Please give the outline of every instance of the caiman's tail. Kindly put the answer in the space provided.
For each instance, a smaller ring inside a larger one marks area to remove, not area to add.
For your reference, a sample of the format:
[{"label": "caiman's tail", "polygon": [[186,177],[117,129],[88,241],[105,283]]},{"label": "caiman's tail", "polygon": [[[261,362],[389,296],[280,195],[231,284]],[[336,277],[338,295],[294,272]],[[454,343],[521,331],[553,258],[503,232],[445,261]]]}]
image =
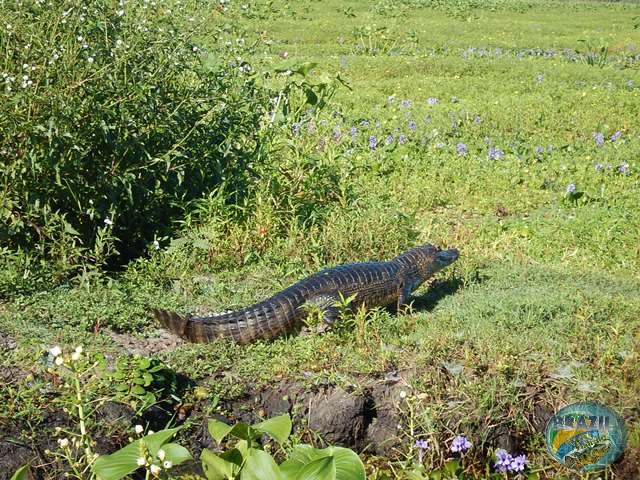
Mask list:
[{"label": "caiman's tail", "polygon": [[174,312],[162,309],[152,309],[152,312],[159,321],[162,327],[179,336],[185,338],[185,333],[187,325],[189,321],[188,318],[181,316]]}]

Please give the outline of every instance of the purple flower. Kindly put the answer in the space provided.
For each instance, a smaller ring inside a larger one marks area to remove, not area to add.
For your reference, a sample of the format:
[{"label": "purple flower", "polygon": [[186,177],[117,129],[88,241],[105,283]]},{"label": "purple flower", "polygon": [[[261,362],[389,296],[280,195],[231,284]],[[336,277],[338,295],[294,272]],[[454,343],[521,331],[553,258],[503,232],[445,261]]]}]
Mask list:
[{"label": "purple flower", "polygon": [[614,142],[618,140],[621,136],[621,131],[616,131],[610,138],[611,141]]},{"label": "purple flower", "polygon": [[545,78],[546,77],[542,74],[540,74],[536,76],[536,82],[539,83],[543,82]]},{"label": "purple flower", "polygon": [[408,128],[413,131],[414,130],[416,130],[417,126],[416,122],[414,120],[410,120],[408,123]]},{"label": "purple flower", "polygon": [[541,146],[536,146],[535,151],[536,156],[541,156],[544,152],[544,148]]},{"label": "purple flower", "polygon": [[618,173],[625,175],[631,174],[630,173],[630,171],[629,166],[627,162],[623,162],[623,163],[619,165],[617,169]]},{"label": "purple flower", "polygon": [[370,150],[375,150],[377,146],[377,139],[374,135],[370,135],[368,138],[368,141]]},{"label": "purple flower", "polygon": [[526,459],[526,455],[522,454],[518,456],[514,458],[513,458],[510,466],[510,470],[513,472],[522,472],[525,468],[528,463],[528,460]]},{"label": "purple flower", "polygon": [[385,139],[385,143],[386,145],[390,145],[394,142],[394,138],[393,135],[389,134]]},{"label": "purple flower", "polygon": [[411,100],[405,99],[401,101],[400,106],[402,108],[409,108],[412,104]]},{"label": "purple flower", "polygon": [[474,118],[473,123],[477,125],[479,125],[482,121],[480,115],[475,115]]},{"label": "purple flower", "polygon": [[354,126],[350,128],[350,134],[353,138],[357,137],[358,133],[358,129]]},{"label": "purple flower", "polygon": [[407,142],[407,138],[405,134],[401,133],[398,138],[398,143],[401,144],[405,144]]},{"label": "purple flower", "polygon": [[457,144],[457,153],[460,155],[466,155],[468,151],[466,144],[462,142],[461,142]]},{"label": "purple flower", "polygon": [[566,193],[569,195],[574,194],[576,191],[576,185],[573,183],[571,183],[567,185],[566,189]]},{"label": "purple flower", "polygon": [[426,451],[431,448],[430,447],[428,441],[423,439],[419,439],[415,441],[414,447],[418,449],[418,463],[422,464],[424,456],[424,455]]},{"label": "purple flower", "polygon": [[602,172],[605,168],[605,166],[601,163],[597,163],[595,166],[595,170],[598,172]]},{"label": "purple flower", "polygon": [[459,435],[455,437],[450,447],[450,450],[455,453],[459,452],[460,453],[464,453],[472,447],[472,443],[464,436]]},{"label": "purple flower", "polygon": [[490,159],[495,160],[502,159],[504,156],[504,152],[501,150],[494,147],[491,147],[488,152],[488,155]]},{"label": "purple flower", "polygon": [[395,99],[395,96],[394,95],[390,95],[389,97],[388,95],[387,101],[389,104],[394,103]]},{"label": "purple flower", "polygon": [[496,452],[496,461],[494,465],[494,469],[500,473],[504,473],[510,471],[511,465],[513,458],[506,450],[502,449],[498,449]]},{"label": "purple flower", "polygon": [[427,100],[427,104],[430,105],[436,105],[438,103],[438,99],[434,97],[429,97]]},{"label": "purple flower", "polygon": [[297,136],[299,135],[301,126],[300,123],[296,122],[291,125],[292,134],[295,136]]},{"label": "purple flower", "polygon": [[604,144],[604,136],[602,133],[598,132],[597,132],[593,134],[593,137],[595,141],[597,146],[603,146]]},{"label": "purple flower", "polygon": [[334,127],[332,134],[332,139],[335,141],[339,141],[341,137],[341,132],[339,127]]},{"label": "purple flower", "polygon": [[416,441],[414,447],[422,450],[426,450],[430,448],[429,445],[428,441],[423,439],[419,439],[417,440]]}]

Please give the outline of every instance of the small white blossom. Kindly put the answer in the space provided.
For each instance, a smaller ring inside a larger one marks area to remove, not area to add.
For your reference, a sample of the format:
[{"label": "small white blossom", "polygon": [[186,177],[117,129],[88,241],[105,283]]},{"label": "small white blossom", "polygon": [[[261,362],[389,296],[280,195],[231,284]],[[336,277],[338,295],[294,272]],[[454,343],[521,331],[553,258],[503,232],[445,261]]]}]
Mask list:
[{"label": "small white blossom", "polygon": [[113,225],[113,221],[108,217],[104,219],[104,222],[105,224],[110,226]]},{"label": "small white blossom", "polygon": [[76,353],[81,354],[83,351],[83,347],[80,345],[75,348],[75,352],[78,352]]},{"label": "small white blossom", "polygon": [[156,250],[160,249],[160,245],[158,241],[159,240],[154,240],[153,243],[154,247]]},{"label": "small white blossom", "polygon": [[57,357],[62,354],[62,351],[60,347],[58,346],[53,346],[49,351],[49,352],[52,356]]},{"label": "small white blossom", "polygon": [[69,446],[69,440],[66,438],[61,438],[57,440],[58,443],[61,448],[65,448]]},{"label": "small white blossom", "polygon": [[143,433],[144,429],[144,427],[142,425],[138,424],[136,426],[135,424],[134,430],[136,434],[140,434]]},{"label": "small white blossom", "polygon": [[407,394],[407,392],[403,390],[402,389],[399,393],[400,398],[402,399],[406,398]]},{"label": "small white blossom", "polygon": [[77,352],[73,352],[71,356],[71,360],[74,361],[76,361],[80,359],[81,355]]},{"label": "small white blossom", "polygon": [[94,58],[92,57],[88,57],[87,60],[88,63],[92,63],[94,62]]},{"label": "small white blossom", "polygon": [[169,460],[167,460],[163,462],[163,467],[166,469],[170,469],[173,465],[171,461]]},{"label": "small white blossom", "polygon": [[157,476],[160,473],[161,469],[158,465],[152,464],[149,469],[151,473],[152,474]]},{"label": "small white blossom", "polygon": [[57,358],[56,356],[54,363],[59,366],[63,364],[64,362],[64,360],[62,356],[58,356]]},{"label": "small white blossom", "polygon": [[159,449],[157,452],[157,456],[161,461],[165,459],[166,454],[164,450],[163,449]]},{"label": "small white blossom", "polygon": [[137,465],[139,466],[143,466],[147,463],[145,458],[143,457],[138,457],[137,460]]}]

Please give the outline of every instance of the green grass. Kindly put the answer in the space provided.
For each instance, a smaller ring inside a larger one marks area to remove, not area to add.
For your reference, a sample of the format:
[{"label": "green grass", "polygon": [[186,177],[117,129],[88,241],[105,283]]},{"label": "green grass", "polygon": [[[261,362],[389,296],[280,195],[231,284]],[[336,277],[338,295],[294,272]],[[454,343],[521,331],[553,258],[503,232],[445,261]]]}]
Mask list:
[{"label": "green grass", "polygon": [[[631,446],[639,447],[640,425],[632,412],[637,403],[640,324],[640,193],[640,70],[627,59],[639,53],[640,33],[632,24],[639,8],[628,4],[505,2],[497,9],[431,9],[415,7],[419,2],[375,2],[375,9],[362,2],[275,2],[287,15],[254,6],[212,16],[213,28],[221,26],[218,37],[201,39],[211,48],[242,36],[248,46],[246,58],[258,73],[307,61],[319,63],[310,80],[338,73],[352,88],[339,88],[328,110],[286,121],[273,138],[268,169],[260,170],[255,196],[242,206],[242,222],[219,207],[219,199],[205,200],[173,242],[133,263],[120,275],[69,284],[33,295],[13,298],[0,307],[0,328],[19,342],[11,358],[24,364],[55,343],[82,344],[113,353],[118,351],[106,335],[87,333],[104,326],[151,336],[157,328],[147,309],[156,306],[187,312],[205,307],[214,311],[242,306],[266,297],[325,265],[388,257],[422,241],[460,248],[461,260],[441,275],[434,291],[420,290],[413,312],[402,317],[382,310],[348,320],[346,326],[322,336],[295,336],[240,347],[222,340],[208,345],[186,345],[157,355],[170,366],[228,399],[242,394],[244,384],[268,385],[280,378],[358,386],[391,370],[411,373],[411,393],[419,399],[421,431],[441,441],[452,434],[468,433],[477,445],[492,446],[492,428],[500,423],[522,438],[535,470],[556,469],[530,422],[536,405],[556,406],[590,398],[609,404],[629,419]],[[609,48],[604,67],[588,64],[586,54],[604,44]],[[551,59],[528,55],[530,48],[557,52]],[[488,159],[489,144],[504,151],[503,159]],[[291,120],[302,122],[301,136],[291,134]],[[23,414],[36,418],[33,402],[26,401]],[[370,152],[367,136],[376,135],[380,147]],[[602,131],[606,144],[598,148],[592,134]],[[266,79],[272,88],[283,84],[280,76]],[[468,145],[466,156],[455,152],[459,141]],[[231,383],[209,380],[224,371]],[[34,393],[9,391],[14,401]],[[562,54],[563,48],[577,51],[574,61]],[[394,146],[383,146],[386,134],[394,134]],[[341,141],[330,140],[334,127],[340,128]],[[397,145],[399,132],[410,137],[405,145]],[[357,126],[360,136],[353,142],[348,130]],[[481,57],[469,47],[494,52]],[[615,170],[627,161],[628,176]],[[413,101],[408,109],[398,106],[404,98]],[[577,194],[565,193],[570,183],[576,184]],[[615,143],[609,139],[618,130],[623,134]],[[440,100],[435,106],[425,103],[430,96]],[[222,26],[232,19],[235,33]],[[412,118],[418,124],[414,132],[407,125]],[[312,118],[316,132],[306,128]],[[379,49],[363,52],[362,45]]]}]

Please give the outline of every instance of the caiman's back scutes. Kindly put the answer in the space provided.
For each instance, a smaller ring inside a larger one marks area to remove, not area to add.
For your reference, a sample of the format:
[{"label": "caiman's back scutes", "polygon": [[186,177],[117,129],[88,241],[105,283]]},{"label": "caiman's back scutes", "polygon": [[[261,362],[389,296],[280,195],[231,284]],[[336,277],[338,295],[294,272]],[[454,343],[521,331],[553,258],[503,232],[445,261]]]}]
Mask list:
[{"label": "caiman's back scutes", "polygon": [[368,308],[396,303],[399,307],[405,305],[412,292],[435,273],[454,262],[459,256],[457,249],[442,250],[429,244],[425,244],[407,251],[389,261],[346,264],[323,270],[304,279],[266,300],[236,311],[205,317],[189,316],[183,317],[176,313],[158,309],[153,310],[163,327],[190,341],[201,343],[210,341],[218,337],[229,337],[240,343],[247,343],[257,339],[271,339],[292,330],[306,318],[308,306],[315,305],[321,309],[324,321],[330,325],[336,320],[338,309],[335,304],[343,297],[356,296],[351,305],[354,309],[362,305]]}]

